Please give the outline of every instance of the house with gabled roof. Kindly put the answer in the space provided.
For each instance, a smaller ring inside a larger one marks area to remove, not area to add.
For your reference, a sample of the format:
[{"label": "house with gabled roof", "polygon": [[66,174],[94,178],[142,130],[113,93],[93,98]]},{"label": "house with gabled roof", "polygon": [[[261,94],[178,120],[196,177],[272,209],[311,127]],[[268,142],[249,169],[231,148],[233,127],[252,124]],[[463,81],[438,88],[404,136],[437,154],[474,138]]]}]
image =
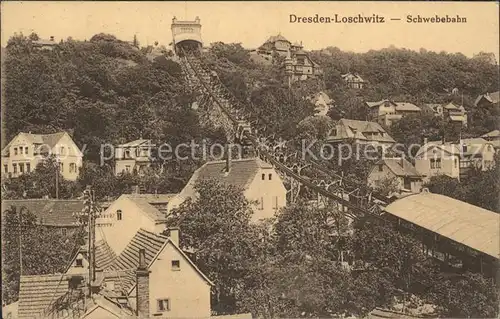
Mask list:
[{"label": "house with gabled roof", "polygon": [[[179,229],[171,229],[169,237],[157,234],[140,229],[124,250],[109,268],[109,276],[108,271],[104,272],[104,284],[108,289],[123,292],[128,298],[133,308],[138,309],[145,318],[155,317],[164,318],[210,318],[211,314],[210,297],[210,291],[213,284],[207,276],[203,274],[185,253],[179,247]],[[139,272],[142,268],[143,272]]]},{"label": "house with gabled roof", "polygon": [[175,196],[175,194],[123,194],[96,218],[96,236],[97,240],[102,239],[106,241],[114,252],[118,255],[123,251],[127,244],[141,228],[158,234],[164,231],[168,215],[168,204]]},{"label": "house with gabled roof", "polygon": [[458,123],[464,125],[462,126],[467,126],[468,121],[468,117],[467,112],[462,105],[459,106],[454,104],[452,101],[448,103],[442,104],[429,103],[431,104],[424,104],[422,108],[425,112],[433,114],[434,116],[442,118],[453,123]]},{"label": "house with gabled roof", "polygon": [[143,174],[148,167],[150,167],[153,161],[154,152],[156,148],[155,143],[154,145],[150,139],[140,139],[118,145],[115,149],[115,174],[118,175],[124,173],[132,173]]},{"label": "house with gabled roof", "polygon": [[2,165],[3,173],[12,177],[16,177],[33,171],[39,163],[43,161],[48,157],[53,155],[58,163],[61,175],[64,179],[71,180],[76,180],[79,174],[79,171],[82,165],[83,154],[67,132],[61,132],[50,134],[34,134],[21,132],[12,139],[2,150]]},{"label": "house with gabled roof", "polygon": [[250,201],[256,203],[253,208],[254,213],[252,217],[253,222],[273,217],[279,209],[286,206],[286,189],[280,176],[274,168],[274,167],[258,158],[246,158],[244,159],[228,159],[221,161],[214,161],[208,162],[195,171],[185,187],[168,205],[169,212],[176,208],[189,198],[196,198],[197,194],[195,187],[198,181],[205,180],[215,180],[223,184],[234,186],[242,190],[245,197]]},{"label": "house with gabled roof", "polygon": [[2,200],[1,207],[2,221],[10,208],[14,207],[18,210],[25,209],[35,215],[37,219],[37,224],[46,227],[52,231],[59,232],[61,235],[71,237],[74,232],[77,231],[80,226],[79,216],[84,208],[83,200],[61,199],[22,199],[18,200]]},{"label": "house with gabled roof", "polygon": [[494,130],[483,135],[480,137],[486,140],[492,144],[498,153],[500,150],[500,130]]},{"label": "house with gabled roof", "polygon": [[366,102],[367,107],[368,105],[370,115],[372,120],[377,122],[388,127],[394,122],[400,120],[404,115],[419,114],[422,110],[417,106],[411,103],[407,102],[395,102],[391,100],[385,99],[384,100],[373,102]]},{"label": "house with gabled roof", "polygon": [[345,143],[365,144],[386,149],[392,147],[396,142],[386,131],[379,123],[366,121],[346,119],[340,119],[332,130],[331,130],[327,141],[332,144]]},{"label": "house with gabled roof", "polygon": [[404,158],[383,158],[376,163],[370,172],[368,178],[368,184],[372,187],[377,187],[379,182],[389,179],[394,180],[398,193],[419,193],[421,190],[424,176],[419,172],[416,169],[411,163]]},{"label": "house with gabled roof", "polygon": [[474,104],[477,107],[487,107],[498,106],[500,102],[500,91],[495,91],[497,92],[488,93],[488,92],[477,97]]},{"label": "house with gabled roof", "polygon": [[348,72],[348,73],[341,75],[342,79],[346,82],[347,86],[353,89],[362,89],[367,83],[359,74],[355,73]]},{"label": "house with gabled roof", "polygon": [[415,158],[415,166],[418,171],[426,176],[424,181],[427,181],[430,177],[440,175],[446,175],[451,177],[460,179],[466,176],[472,168],[478,168],[483,170],[487,170],[493,167],[495,151],[493,145],[487,141],[481,138],[473,138],[471,139],[461,139],[459,143],[436,141],[429,142],[425,139],[424,144],[417,152]]}]

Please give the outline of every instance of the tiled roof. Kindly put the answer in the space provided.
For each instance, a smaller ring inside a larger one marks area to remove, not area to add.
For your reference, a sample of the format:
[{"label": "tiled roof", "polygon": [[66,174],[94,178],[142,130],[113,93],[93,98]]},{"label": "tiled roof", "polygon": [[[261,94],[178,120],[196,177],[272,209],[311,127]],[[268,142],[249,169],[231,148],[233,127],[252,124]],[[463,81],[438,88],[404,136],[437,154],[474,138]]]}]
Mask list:
[{"label": "tiled roof", "polygon": [[48,275],[22,276],[21,275],[20,280],[19,303],[18,310],[19,319],[28,318],[34,318],[47,310],[52,303],[68,291],[68,284],[65,278],[62,274],[50,274]]},{"label": "tiled roof", "polygon": [[121,195],[132,201],[145,213],[153,220],[156,222],[162,222],[166,220],[167,216],[167,206],[168,202],[176,196],[176,194],[127,194]]},{"label": "tiled roof", "polygon": [[248,158],[244,159],[235,159],[231,160],[231,165],[228,174],[225,170],[226,168],[226,161],[214,161],[206,163],[193,173],[193,175],[179,195],[179,198],[186,199],[195,196],[196,192],[194,187],[197,182],[201,180],[215,180],[225,184],[234,186],[245,190],[250,182],[254,179],[260,168],[272,168],[272,166],[257,158]]},{"label": "tiled roof", "polygon": [[442,195],[423,192],[422,193],[408,196],[401,199],[397,200],[386,207],[385,211],[392,215],[410,222],[449,239],[496,258],[500,258],[500,215],[494,212]]},{"label": "tiled roof", "polygon": [[40,224],[49,226],[70,227],[77,227],[78,220],[75,213],[79,213],[83,210],[84,205],[82,200],[67,200],[45,199],[25,199],[23,200],[6,200],[2,201],[2,216],[11,206],[15,206],[18,209],[24,207],[36,216]]},{"label": "tiled roof", "polygon": [[[340,119],[337,125],[337,135],[328,137],[330,141],[349,139],[352,138],[361,140],[394,143],[394,140],[378,123],[374,122],[363,121],[346,119]],[[378,133],[377,135],[373,135],[365,134],[363,133]]]},{"label": "tiled roof", "polygon": [[387,158],[379,161],[377,164],[385,164],[396,176],[400,176],[421,177],[422,175],[415,168],[412,164],[405,159],[403,158]]},{"label": "tiled roof", "polygon": [[[149,265],[154,258],[168,240],[168,237],[149,232],[141,228],[126,247],[109,267],[109,270],[120,270],[124,271],[137,269],[138,265],[138,257],[139,249],[145,249],[146,264]],[[127,292],[132,286],[129,285],[135,283],[135,279],[130,278],[130,273],[128,273],[124,283],[124,288]]]},{"label": "tiled roof", "polygon": [[[483,149],[489,145],[494,146],[493,143],[482,138],[472,138],[468,139],[463,139],[458,143],[451,143],[447,142],[443,144],[442,141],[433,141],[423,145],[418,151],[416,155],[417,157],[433,147],[435,147],[447,153],[455,155],[459,155],[461,157],[465,157],[473,155],[478,155]],[[463,149],[463,145],[467,146],[467,150],[465,152]]]},{"label": "tiled roof", "polygon": [[115,260],[104,273],[105,278],[105,282],[114,281],[115,291],[117,290],[117,285],[119,286],[118,290],[128,293],[135,285],[135,271],[138,266],[138,259],[139,249],[145,249],[145,262],[149,268],[156,259],[157,256],[168,243],[174,246],[200,275],[202,278],[210,284],[213,284],[196,266],[182,250],[170,241],[168,237],[150,232],[143,229],[140,229],[124,250]]},{"label": "tiled roof", "polygon": [[113,263],[116,258],[116,254],[111,248],[105,240],[101,240],[96,242],[95,246],[96,248],[95,253],[96,267],[100,269],[106,269]]},{"label": "tiled roof", "polygon": [[8,150],[11,144],[17,137],[21,135],[25,137],[29,142],[35,145],[47,145],[51,148],[55,146],[60,139],[67,133],[65,132],[61,132],[50,134],[35,134],[29,133],[21,132],[9,142],[2,150],[2,156],[8,156]]}]

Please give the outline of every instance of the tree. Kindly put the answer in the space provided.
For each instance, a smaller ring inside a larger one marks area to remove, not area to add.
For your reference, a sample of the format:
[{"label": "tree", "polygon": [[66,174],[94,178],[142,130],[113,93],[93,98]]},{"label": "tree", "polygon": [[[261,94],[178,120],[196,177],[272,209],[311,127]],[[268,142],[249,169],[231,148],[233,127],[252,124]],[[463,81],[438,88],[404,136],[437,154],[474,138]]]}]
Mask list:
[{"label": "tree", "polygon": [[399,183],[396,177],[385,176],[384,178],[376,180],[374,184],[374,190],[375,190],[377,194],[379,194],[383,196],[389,196],[399,190]]},{"label": "tree", "polygon": [[37,275],[59,273],[63,272],[68,265],[70,259],[81,245],[83,237],[81,232],[63,236],[59,233],[38,224],[36,216],[25,208],[9,207],[2,215],[2,288],[2,298],[7,304],[16,301],[18,297],[19,287],[19,283],[21,272],[20,260],[22,260],[22,275]]},{"label": "tree", "polygon": [[241,288],[242,278],[246,274],[260,243],[255,228],[250,225],[250,220],[253,213],[250,202],[245,199],[241,190],[231,185],[226,186],[214,181],[202,181],[194,187],[199,196],[195,199],[189,199],[178,208],[172,212],[173,217],[170,224],[179,226],[182,231],[182,235],[180,243],[182,248],[189,248],[193,250],[197,266],[215,283],[213,309],[223,313],[235,311],[235,297]]},{"label": "tree", "polygon": [[484,278],[481,274],[471,273],[464,274],[449,278],[441,278],[437,281],[432,291],[432,299],[438,306],[438,312],[441,316],[458,318],[462,317],[473,318],[497,318],[499,313],[498,305],[499,301],[498,288],[491,280]]}]

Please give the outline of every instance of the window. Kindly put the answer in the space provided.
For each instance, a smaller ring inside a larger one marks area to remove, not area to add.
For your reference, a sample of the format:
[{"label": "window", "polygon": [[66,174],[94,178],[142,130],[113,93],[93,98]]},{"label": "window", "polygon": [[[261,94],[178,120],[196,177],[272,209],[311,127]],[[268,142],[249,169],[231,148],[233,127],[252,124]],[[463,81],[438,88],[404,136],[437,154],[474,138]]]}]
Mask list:
[{"label": "window", "polygon": [[333,128],[331,131],[330,135],[332,136],[336,136],[337,134],[337,128]]},{"label": "window", "polygon": [[17,165],[15,162],[13,165],[13,172],[16,173],[17,173]]},{"label": "window", "polygon": [[178,260],[172,260],[171,263],[172,270],[180,270],[180,261]]},{"label": "window", "polygon": [[259,205],[260,203],[259,209],[262,210],[264,209],[263,198],[262,196],[260,201]]},{"label": "window", "polygon": [[24,163],[19,163],[19,169],[20,173],[24,173]]},{"label": "window", "polygon": [[441,168],[441,159],[439,158],[437,159],[436,160],[436,168]]},{"label": "window", "polygon": [[124,157],[126,158],[130,158],[130,150],[129,149],[125,149],[124,153]]},{"label": "window", "polygon": [[262,174],[262,180],[265,180],[265,174]]},{"label": "window", "polygon": [[160,312],[170,311],[170,300],[168,299],[158,299],[157,302],[157,311]]},{"label": "window", "polygon": [[126,165],[125,167],[125,171],[128,173],[130,173],[130,170],[131,166],[130,165]]},{"label": "window", "polygon": [[23,154],[23,147],[19,147],[19,153],[22,154]]},{"label": "window", "polygon": [[274,209],[278,209],[278,196],[274,196]]},{"label": "window", "polygon": [[70,163],[69,170],[70,173],[72,173],[76,172],[76,164],[74,163]]},{"label": "window", "polygon": [[467,152],[467,145],[463,145],[462,149],[464,153]]},{"label": "window", "polygon": [[455,158],[454,161],[454,167],[457,168],[458,166],[458,159]]},{"label": "window", "polygon": [[383,170],[383,165],[381,164],[379,164],[378,167],[379,172],[382,172]]},{"label": "window", "polygon": [[122,220],[122,211],[121,210],[117,210],[116,214],[117,216],[117,220]]},{"label": "window", "polygon": [[18,149],[16,148],[14,148],[14,155],[18,155]]},{"label": "window", "polygon": [[61,234],[64,236],[68,235],[67,234],[67,229],[65,228],[61,228]]},{"label": "window", "polygon": [[269,180],[272,180],[272,174],[269,174],[268,176]]},{"label": "window", "polygon": [[4,173],[8,173],[8,165],[4,165]]},{"label": "window", "polygon": [[407,177],[405,177],[404,180],[404,188],[408,190],[411,190],[411,179]]},{"label": "window", "polygon": [[63,163],[59,163],[60,172],[63,173],[64,171],[64,164]]},{"label": "window", "polygon": [[26,171],[28,174],[31,170],[30,169],[30,163],[26,163]]},{"label": "window", "polygon": [[60,149],[60,155],[65,155],[65,150],[64,146],[61,146]]},{"label": "window", "polygon": [[28,154],[28,147],[25,147],[25,154]]},{"label": "window", "polygon": [[83,259],[79,258],[77,258],[76,261],[76,267],[83,267]]}]

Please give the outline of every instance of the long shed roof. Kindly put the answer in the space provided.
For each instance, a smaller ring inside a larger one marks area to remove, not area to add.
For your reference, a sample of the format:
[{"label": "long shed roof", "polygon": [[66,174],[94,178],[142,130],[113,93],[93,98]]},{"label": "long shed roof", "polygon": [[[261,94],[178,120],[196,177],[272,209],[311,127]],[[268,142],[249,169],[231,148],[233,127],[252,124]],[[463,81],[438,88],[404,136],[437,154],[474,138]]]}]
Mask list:
[{"label": "long shed roof", "polygon": [[408,196],[395,201],[386,207],[385,211],[390,214],[457,242],[478,251],[496,258],[500,258],[500,214],[442,195],[425,192]]}]

